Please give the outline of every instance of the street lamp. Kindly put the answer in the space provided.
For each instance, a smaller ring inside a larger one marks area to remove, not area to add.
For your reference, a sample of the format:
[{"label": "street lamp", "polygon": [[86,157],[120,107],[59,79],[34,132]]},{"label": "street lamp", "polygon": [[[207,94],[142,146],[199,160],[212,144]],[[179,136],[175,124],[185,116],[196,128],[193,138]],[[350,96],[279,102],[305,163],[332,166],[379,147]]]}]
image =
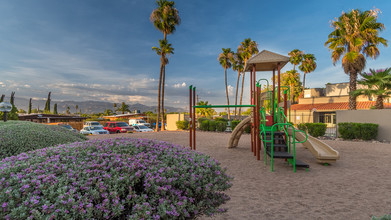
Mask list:
[{"label": "street lamp", "polygon": [[12,109],[12,104],[7,102],[1,102],[0,105],[0,111],[4,113],[3,120],[4,118],[4,122],[8,121],[7,120],[7,113],[11,111]]}]

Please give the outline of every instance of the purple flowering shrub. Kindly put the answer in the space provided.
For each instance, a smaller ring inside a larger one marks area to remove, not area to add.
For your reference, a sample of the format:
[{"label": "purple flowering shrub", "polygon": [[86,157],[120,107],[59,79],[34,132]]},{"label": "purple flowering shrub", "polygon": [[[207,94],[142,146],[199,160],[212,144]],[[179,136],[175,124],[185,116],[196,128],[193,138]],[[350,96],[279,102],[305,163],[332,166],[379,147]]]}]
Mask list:
[{"label": "purple flowering shrub", "polygon": [[36,150],[3,159],[0,163],[0,219],[96,219],[189,219],[203,214],[210,215],[226,211],[218,207],[230,198],[222,192],[231,187],[232,177],[228,176],[216,160],[197,152],[164,142],[143,139],[117,138],[118,139],[92,140]]},{"label": "purple flowering shrub", "polygon": [[56,145],[75,142],[80,141],[84,141],[88,139],[81,134],[72,132],[59,126],[40,124],[31,122],[23,121],[8,121],[6,122],[0,122],[0,159],[11,156],[20,154],[20,153],[43,148]]}]

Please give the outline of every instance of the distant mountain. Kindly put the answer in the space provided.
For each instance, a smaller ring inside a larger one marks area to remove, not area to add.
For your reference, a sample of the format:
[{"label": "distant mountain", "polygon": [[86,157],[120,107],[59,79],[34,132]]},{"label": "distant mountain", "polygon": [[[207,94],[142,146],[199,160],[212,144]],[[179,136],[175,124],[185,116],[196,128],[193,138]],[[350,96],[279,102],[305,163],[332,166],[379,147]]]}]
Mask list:
[{"label": "distant mountain", "polygon": [[[53,111],[54,105],[57,102],[57,108],[59,113],[64,113],[69,105],[71,114],[76,112],[75,106],[78,105],[78,112],[81,110],[82,113],[87,113],[87,114],[104,112],[107,108],[113,110],[113,103],[101,101],[86,101],[82,102],[76,101],[59,101],[51,100],[51,111]],[[139,103],[131,104],[127,103],[131,111],[138,110],[141,112],[151,111],[155,113],[155,110],[158,108],[155,106],[147,106]],[[29,100],[27,99],[15,97],[15,104],[18,109],[24,109],[27,113],[29,102]],[[32,108],[38,108],[41,110],[43,110],[45,106],[46,100],[32,100]],[[185,111],[181,108],[177,108],[168,106],[164,106],[166,110],[167,108],[167,112],[181,112]],[[121,103],[117,103],[118,106]]]}]

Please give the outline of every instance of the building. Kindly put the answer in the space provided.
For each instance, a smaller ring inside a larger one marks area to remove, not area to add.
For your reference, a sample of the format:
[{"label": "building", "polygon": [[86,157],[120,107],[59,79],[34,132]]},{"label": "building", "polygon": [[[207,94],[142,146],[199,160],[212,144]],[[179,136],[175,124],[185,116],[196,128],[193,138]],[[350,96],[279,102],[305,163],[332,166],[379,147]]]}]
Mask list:
[{"label": "building", "polygon": [[[349,83],[338,83],[332,84],[328,83],[325,88],[304,89],[304,98],[300,98],[298,104],[291,105],[291,120],[294,124],[318,122],[326,123],[328,127],[335,127],[336,123],[336,110],[349,110]],[[359,96],[357,99],[357,109],[369,109],[376,104],[375,103],[376,98],[374,97]],[[390,99],[384,99],[384,108],[391,108]],[[357,89],[363,88],[362,85],[357,85]]]},{"label": "building", "polygon": [[75,116],[64,115],[48,114],[44,114],[35,113],[31,114],[19,115],[19,120],[25,121],[29,121],[39,123],[47,123],[66,122],[82,122],[87,119],[85,117]]},{"label": "building", "polygon": [[111,121],[120,120],[138,119],[148,120],[148,117],[143,113],[137,112],[135,113],[121,114],[109,116],[103,116],[104,119],[107,119]]}]

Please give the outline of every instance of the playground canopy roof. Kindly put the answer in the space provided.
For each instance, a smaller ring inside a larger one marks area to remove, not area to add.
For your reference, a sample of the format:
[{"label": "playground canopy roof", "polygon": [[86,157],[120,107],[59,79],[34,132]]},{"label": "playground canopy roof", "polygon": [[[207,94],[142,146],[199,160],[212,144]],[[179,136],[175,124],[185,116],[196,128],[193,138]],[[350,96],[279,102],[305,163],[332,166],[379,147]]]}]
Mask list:
[{"label": "playground canopy roof", "polygon": [[259,53],[248,60],[245,69],[245,71],[251,71],[252,69],[252,64],[255,64],[256,71],[271,71],[278,68],[278,64],[280,64],[281,69],[289,62],[290,58],[282,55],[265,50],[264,50]]}]

